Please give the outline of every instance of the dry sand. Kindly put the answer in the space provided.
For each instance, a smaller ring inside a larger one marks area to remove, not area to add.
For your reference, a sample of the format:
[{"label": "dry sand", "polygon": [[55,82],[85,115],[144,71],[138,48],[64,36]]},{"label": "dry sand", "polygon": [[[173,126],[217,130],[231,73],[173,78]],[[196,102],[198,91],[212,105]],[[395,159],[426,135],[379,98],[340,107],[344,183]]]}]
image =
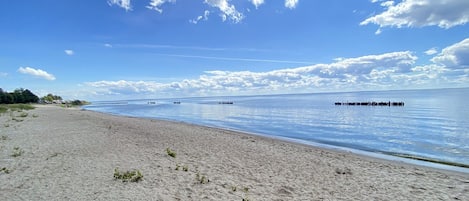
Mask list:
[{"label": "dry sand", "polygon": [[[165,121],[122,117],[75,109],[67,109],[54,106],[39,106],[35,110],[27,111],[29,115],[23,118],[15,116],[15,121],[9,113],[0,116],[0,168],[7,168],[10,172],[0,171],[0,200],[240,200],[246,199],[251,200],[469,200],[469,174],[445,171],[371,158],[350,153],[305,146],[287,142],[225,130]],[[139,169],[145,178],[139,182],[123,182],[112,177],[116,166],[121,170]],[[166,148],[170,148],[177,154],[175,158],[166,155]],[[19,156],[12,156],[15,146],[24,152]],[[206,178],[207,183],[199,183],[202,177]],[[184,171],[182,167],[187,167],[189,171]]]}]

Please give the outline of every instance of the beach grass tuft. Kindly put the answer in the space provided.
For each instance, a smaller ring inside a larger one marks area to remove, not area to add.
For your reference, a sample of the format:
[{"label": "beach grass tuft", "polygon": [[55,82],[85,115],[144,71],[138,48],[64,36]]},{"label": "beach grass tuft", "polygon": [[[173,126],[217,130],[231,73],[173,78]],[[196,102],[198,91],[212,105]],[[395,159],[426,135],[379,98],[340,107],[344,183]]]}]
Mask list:
[{"label": "beach grass tuft", "polygon": [[175,170],[179,171],[182,166],[182,170],[186,172],[190,171],[189,170],[189,167],[186,165],[181,166],[180,164],[176,164],[176,166]]},{"label": "beach grass tuft", "polygon": [[7,107],[4,105],[0,105],[0,114],[6,113],[8,111],[8,107]]},{"label": "beach grass tuft", "polygon": [[24,110],[31,110],[36,108],[33,105],[29,104],[7,104],[9,105],[5,105],[8,109],[12,111],[16,111],[20,112]]},{"label": "beach grass tuft", "polygon": [[198,183],[202,184],[206,184],[210,182],[210,181],[205,175],[201,175],[198,171],[196,174],[196,179]]},{"label": "beach grass tuft", "polygon": [[114,179],[119,179],[123,181],[121,182],[138,182],[142,180],[143,179],[143,175],[142,174],[139,170],[135,170],[122,172],[116,167],[114,170]]},{"label": "beach grass tuft", "polygon": [[0,172],[5,172],[3,173],[9,174],[11,172],[8,168],[4,167],[0,169]]},{"label": "beach grass tuft", "polygon": [[0,107],[0,114],[3,114],[9,111],[12,112],[21,112],[25,110],[31,110],[36,108],[33,105],[29,104],[1,104]]},{"label": "beach grass tuft", "polygon": [[15,147],[14,146],[13,151],[11,156],[13,157],[17,157],[21,156],[24,152],[21,148],[17,147]]},{"label": "beach grass tuft", "polygon": [[176,153],[172,150],[169,148],[167,148],[166,151],[167,155],[168,155],[174,158],[176,157]]},{"label": "beach grass tuft", "polygon": [[25,112],[22,112],[18,117],[24,118],[28,116],[29,114]]}]

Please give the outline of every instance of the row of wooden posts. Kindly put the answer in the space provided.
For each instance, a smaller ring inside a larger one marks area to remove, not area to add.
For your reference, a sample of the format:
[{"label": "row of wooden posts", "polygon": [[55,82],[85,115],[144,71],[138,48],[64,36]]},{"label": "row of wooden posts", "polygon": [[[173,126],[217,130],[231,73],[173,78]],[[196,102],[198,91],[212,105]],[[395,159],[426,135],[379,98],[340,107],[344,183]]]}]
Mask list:
[{"label": "row of wooden posts", "polygon": [[393,102],[387,101],[389,102],[335,102],[335,105],[340,106],[340,105],[349,106],[404,106],[404,102]]}]

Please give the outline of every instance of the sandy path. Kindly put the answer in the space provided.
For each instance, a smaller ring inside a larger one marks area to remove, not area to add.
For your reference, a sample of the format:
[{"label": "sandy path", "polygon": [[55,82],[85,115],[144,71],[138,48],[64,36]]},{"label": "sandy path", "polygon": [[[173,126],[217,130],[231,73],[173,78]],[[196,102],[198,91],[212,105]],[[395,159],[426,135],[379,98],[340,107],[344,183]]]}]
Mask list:
[{"label": "sandy path", "polygon": [[[244,199],[255,200],[469,200],[469,174],[456,173],[409,165],[345,153],[306,146],[224,130],[163,121],[112,116],[78,109],[65,109],[53,106],[39,106],[24,118],[16,117],[23,122],[14,121],[8,113],[0,116],[0,168],[6,167],[10,173],[0,172],[0,200],[240,200]],[[112,178],[116,167],[122,170],[139,169],[144,176],[143,180],[137,183],[119,181]],[[11,156],[16,146],[25,152],[16,157]],[[171,148],[178,155],[174,158],[167,155],[165,148]],[[199,179],[205,176],[207,182],[202,184]],[[187,167],[189,171],[184,171],[182,167]]]}]

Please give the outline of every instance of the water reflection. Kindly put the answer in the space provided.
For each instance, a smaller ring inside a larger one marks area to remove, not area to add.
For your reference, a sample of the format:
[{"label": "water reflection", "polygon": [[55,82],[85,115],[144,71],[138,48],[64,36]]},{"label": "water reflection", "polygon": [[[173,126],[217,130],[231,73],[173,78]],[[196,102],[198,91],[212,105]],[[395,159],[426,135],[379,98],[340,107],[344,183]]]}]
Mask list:
[{"label": "water reflection", "polygon": [[[177,100],[182,104],[172,104],[173,100],[165,99],[157,100],[157,104],[149,105],[131,101],[126,105],[99,105],[87,107],[88,109],[125,115],[134,116],[167,119],[212,126],[235,129],[250,132],[305,140],[373,151],[403,153],[460,163],[469,164],[469,120],[467,116],[469,109],[465,102],[464,97],[469,97],[469,89],[453,89],[449,90],[430,90],[342,93],[234,97],[189,98]],[[405,101],[405,107],[348,106],[335,106],[333,103],[338,101]],[[217,104],[221,101],[233,101],[235,104]]]}]

